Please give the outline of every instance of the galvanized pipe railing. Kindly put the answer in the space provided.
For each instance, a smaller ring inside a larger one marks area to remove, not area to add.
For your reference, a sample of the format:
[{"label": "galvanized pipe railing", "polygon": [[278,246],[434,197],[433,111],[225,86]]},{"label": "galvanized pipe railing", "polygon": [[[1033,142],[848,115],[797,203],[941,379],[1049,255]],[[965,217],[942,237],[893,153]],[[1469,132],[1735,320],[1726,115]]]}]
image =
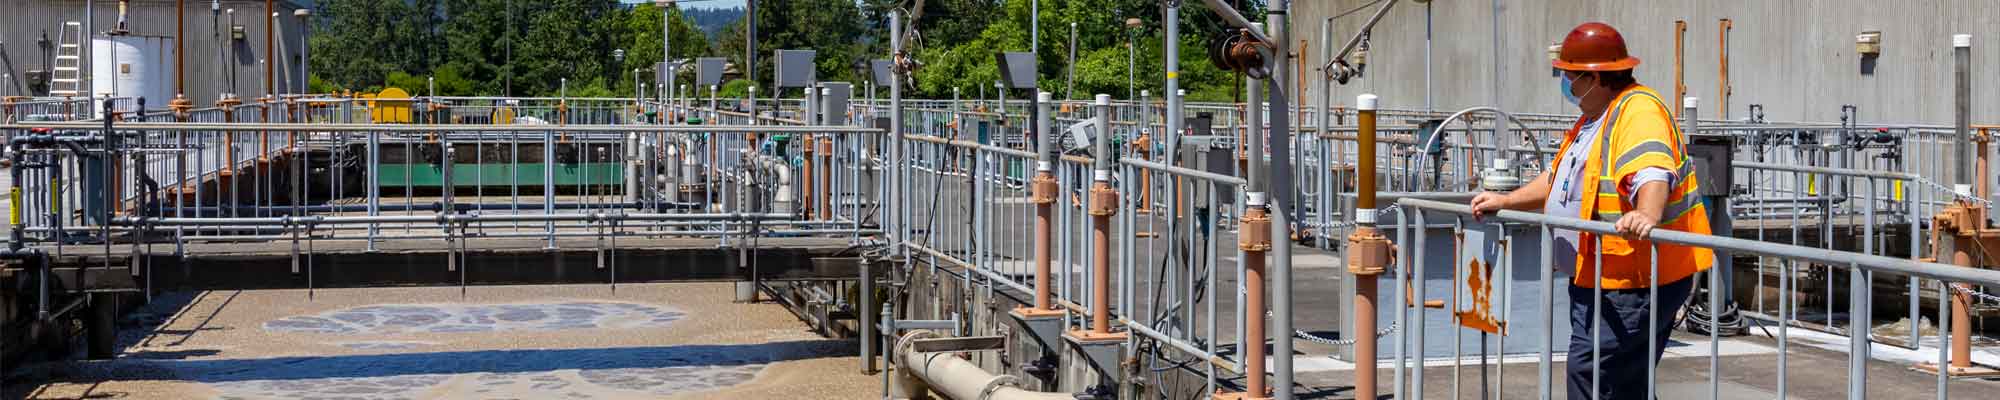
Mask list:
[{"label": "galvanized pipe railing", "polygon": [[[1655,252],[1661,243],[1707,248],[1731,253],[1816,263],[1852,270],[1858,273],[1886,273],[1976,285],[2000,285],[2000,271],[1958,267],[1952,265],[1875,255],[1843,252],[1742,239],[1665,230],[1654,230],[1649,238],[1652,244],[1647,250]],[[1606,235],[1619,235],[1611,223],[1552,216],[1532,212],[1500,211],[1483,217],[1479,223],[1538,230],[1544,239],[1541,251],[1544,258],[1564,255],[1552,254],[1547,240],[1554,229],[1568,230],[1593,234],[1600,239]],[[1402,237],[1415,233],[1420,249],[1430,227],[1424,224],[1430,214],[1441,214],[1448,218],[1459,220],[1458,227],[1474,216],[1467,205],[1419,199],[1401,199],[1396,204],[1403,210],[1397,221]],[[1850,335],[1849,368],[1850,398],[1859,399],[1867,396],[1858,389],[1865,388],[1867,349],[1871,342],[1870,334]],[[1856,315],[1866,315],[1872,301],[1871,288],[1856,281],[1850,288],[1850,311]],[[1534,323],[1545,328],[1554,328],[1553,310],[1546,307],[1536,321],[1516,321]],[[1410,384],[1412,398],[1420,398],[1425,383],[1420,372]],[[1542,367],[1545,372],[1554,350],[1552,341],[1539,350]],[[1398,317],[1413,324],[1409,328],[1417,333],[1426,330],[1420,319],[1405,312]],[[1536,384],[1545,399],[1550,397],[1549,377],[1545,374]],[[1545,272],[1541,282],[1545,297],[1550,295],[1556,287]],[[1420,251],[1414,264],[1406,263],[1405,268],[1413,267],[1421,271],[1426,263]],[[1778,382],[1781,392],[1787,383],[1781,375]],[[1416,348],[1423,348],[1422,337],[1418,335]],[[1785,364],[1785,354],[1781,351],[1778,363]],[[1602,296],[1602,288],[1596,288],[1593,295]],[[1423,296],[1420,283],[1417,296]],[[1718,376],[1723,371],[1708,371]],[[1946,398],[1941,391],[1937,398]],[[1721,357],[1718,353],[1706,357]],[[1780,337],[1781,347],[1786,339]],[[1658,302],[1649,302],[1655,308]]]}]

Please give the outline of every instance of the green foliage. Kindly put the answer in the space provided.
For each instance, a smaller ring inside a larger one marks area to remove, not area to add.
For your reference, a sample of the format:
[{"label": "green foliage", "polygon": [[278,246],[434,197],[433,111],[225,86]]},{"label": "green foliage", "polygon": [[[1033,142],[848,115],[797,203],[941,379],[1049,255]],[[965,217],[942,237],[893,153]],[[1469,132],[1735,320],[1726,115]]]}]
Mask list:
[{"label": "green foliage", "polygon": [[[310,43],[314,91],[369,90],[393,85],[417,93],[427,92],[424,78],[434,78],[438,95],[556,96],[567,79],[570,96],[632,96],[635,80],[651,84],[654,64],[662,59],[662,21],[669,21],[674,59],[721,56],[741,67],[746,45],[741,18],[717,29],[732,10],[700,11],[665,10],[652,4],[624,5],[610,0],[319,0]],[[1088,0],[1044,1],[1033,17],[1027,0],[926,0],[909,46],[924,67],[913,74],[907,95],[917,98],[946,98],[958,87],[969,97],[999,80],[995,53],[1030,50],[1030,20],[1039,19],[1038,70],[1042,90],[1083,99],[1100,92],[1122,98],[1143,89],[1163,96],[1163,11],[1158,0]],[[722,88],[723,97],[741,96],[748,86],[769,87],[774,49],[815,49],[819,80],[863,83],[870,78],[866,61],[888,57],[888,13],[914,4],[905,0],[759,0],[755,68]],[[1200,1],[1182,2],[1180,82],[1191,100],[1235,100],[1239,77],[1209,65],[1204,44],[1224,26]],[[1251,20],[1261,20],[1262,0],[1233,0]],[[1070,23],[1077,24],[1075,64],[1070,64]],[[680,82],[692,82],[692,67],[681,70]],[[1125,26],[1127,17],[1141,20],[1136,28]],[[619,48],[626,52],[623,61],[611,56]],[[1074,88],[1068,86],[1072,66],[1075,74]]]},{"label": "green foliage", "polygon": [[[427,82],[425,78],[416,76],[400,71],[396,71],[390,73],[387,77],[383,87],[395,87],[413,95],[425,95],[428,93],[427,88]],[[371,92],[381,90],[370,88]]]},{"label": "green foliage", "polygon": [[717,91],[716,97],[721,98],[742,98],[747,94],[748,88],[754,85],[754,82],[742,79],[736,79],[724,83]]}]

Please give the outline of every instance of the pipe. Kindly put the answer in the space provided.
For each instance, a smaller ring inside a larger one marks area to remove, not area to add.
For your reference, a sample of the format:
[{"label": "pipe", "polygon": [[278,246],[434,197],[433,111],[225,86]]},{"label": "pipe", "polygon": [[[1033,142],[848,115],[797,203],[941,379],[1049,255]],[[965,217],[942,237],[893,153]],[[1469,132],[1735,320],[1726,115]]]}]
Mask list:
[{"label": "pipe", "polygon": [[1040,147],[1036,168],[1036,175],[1033,179],[1033,200],[1035,204],[1035,236],[1034,240],[1036,269],[1034,294],[1036,310],[1054,310],[1051,281],[1053,245],[1053,205],[1060,190],[1053,168],[1052,158],[1055,139],[1051,131],[1051,92],[1042,91],[1037,93],[1037,132],[1036,136]]},{"label": "pipe", "polygon": [[185,0],[176,0],[176,33],[174,38],[176,51],[175,56],[175,94],[180,95],[185,94],[184,84],[185,70],[186,70],[184,61],[186,37],[185,32]]},{"label": "pipe", "polygon": [[1675,85],[1674,86],[1675,93],[1673,98],[1678,99],[1686,97],[1685,74],[1685,36],[1687,25],[1685,20],[1675,20],[1675,36],[1674,49],[1675,53],[1674,72]]},{"label": "pipe", "polygon": [[24,227],[24,206],[21,183],[25,177],[23,172],[25,168],[23,152],[16,149],[13,143],[9,143],[5,148],[9,163],[8,172],[11,178],[7,183],[7,192],[9,204],[8,217],[9,230],[10,234],[7,246],[7,250],[11,252],[22,250],[25,236]]},{"label": "pipe", "polygon": [[[1372,29],[1398,1],[1396,0],[1389,0],[1380,7],[1346,44],[1342,48],[1334,57],[1328,59],[1322,67],[1330,79],[1334,79],[1335,64],[1345,65],[1338,60],[1344,60],[1358,45],[1364,37],[1368,36]],[[1211,4],[1217,0],[1210,0]]]},{"label": "pipe", "polygon": [[1729,113],[1728,101],[1731,94],[1731,89],[1728,77],[1729,66],[1728,55],[1728,35],[1733,26],[1733,20],[1725,18],[1719,20],[1719,80],[1718,97],[1719,101],[1717,110],[1720,119],[1727,120]]},{"label": "pipe", "polygon": [[[891,104],[890,120],[891,124],[889,130],[891,143],[902,137],[903,127],[902,87],[904,80],[906,51],[902,49],[903,41],[903,14],[899,11],[891,11],[891,47],[892,51],[890,100]],[[889,237],[893,254],[907,254],[899,244],[909,237],[904,232],[904,222],[910,214],[910,207],[903,207],[902,212],[889,212],[884,214],[882,225]],[[904,186],[909,173],[904,168],[892,169],[888,181],[889,193],[894,193],[897,199],[907,205],[908,195]],[[889,165],[905,165],[904,145],[890,145],[889,150]]]},{"label": "pipe", "polygon": [[1269,47],[1279,47],[1280,45],[1252,25],[1250,21],[1235,10],[1235,8],[1219,0],[1203,0],[1207,7],[1224,20],[1227,24],[1248,32],[1250,36]]},{"label": "pipe", "polygon": [[906,383],[905,390],[914,390],[928,389],[950,399],[963,400],[1075,400],[1074,395],[1067,393],[1035,392],[1014,386],[1017,380],[1011,376],[990,373],[953,353],[924,353],[913,351],[914,340],[940,336],[932,331],[919,330],[905,334],[896,342],[895,351],[901,370],[929,385],[910,385]]},{"label": "pipe", "polygon": [[1972,36],[1968,34],[1957,34],[1952,37],[1955,82],[1954,93],[1955,100],[1954,109],[1954,162],[1958,164],[1952,180],[1946,184],[1974,184],[1974,179],[1970,170],[1973,166],[1971,148],[1968,144],[1969,134],[1969,122],[1971,106],[1971,80],[1970,69]]},{"label": "pipe", "polygon": [[1266,254],[1270,248],[1270,218],[1261,193],[1255,193],[1247,203],[1240,224],[1239,232],[1245,232],[1239,245],[1242,249],[1245,273],[1243,280],[1245,287],[1244,311],[1240,316],[1245,319],[1244,340],[1246,344],[1245,355],[1240,361],[1246,368],[1246,391],[1250,397],[1266,397],[1270,392],[1266,382],[1266,363],[1267,353],[1264,344],[1268,338],[1265,327],[1265,284]]},{"label": "pipe", "polygon": [[776,175],[777,184],[776,193],[772,200],[770,212],[776,214],[793,214],[796,201],[796,197],[793,192],[793,185],[792,172],[788,164],[775,156],[761,156],[756,158],[760,166]]},{"label": "pipe", "polygon": [[[1293,72],[1287,51],[1281,46],[1271,49],[1274,53],[1269,94],[1269,120],[1272,126],[1266,135],[1273,157],[1268,172],[1275,181],[1266,185],[1275,185],[1276,191],[1265,191],[1271,221],[1267,229],[1266,241],[1275,238],[1276,243],[1270,246],[1272,255],[1270,306],[1272,331],[1276,332],[1272,352],[1279,355],[1272,360],[1277,400],[1293,399],[1293,361],[1291,279],[1292,254],[1291,249],[1292,219],[1304,220],[1302,209],[1293,204],[1299,196],[1291,163],[1293,152],[1291,148],[1292,120],[1285,115],[1293,109],[1288,94],[1297,92],[1300,88],[1289,85]],[[1282,44],[1292,39],[1288,17],[1289,0],[1272,1],[1267,17],[1267,26]],[[1382,8],[1384,13],[1395,0],[1391,0]],[[1256,334],[1256,338],[1271,337]]]},{"label": "pipe", "polygon": [[[265,63],[265,93],[267,97],[271,95],[275,88],[275,80],[274,62],[279,59],[274,52],[275,41],[276,11],[273,0],[266,0],[266,43],[264,55],[266,59]],[[269,121],[267,104],[264,121]],[[268,150],[268,138],[265,138],[264,150]]]},{"label": "pipe", "polygon": [[1111,183],[1114,156],[1111,152],[1111,131],[1109,122],[1112,118],[1110,94],[1096,94],[1095,99],[1096,113],[1100,118],[1094,143],[1095,169],[1093,175],[1094,181],[1091,193],[1090,213],[1092,217],[1093,259],[1091,317],[1091,333],[1101,335],[1110,334],[1110,277],[1111,265],[1110,254],[1111,219],[1118,207],[1118,193]]},{"label": "pipe", "polygon": [[1357,172],[1361,180],[1357,188],[1358,203],[1355,212],[1356,228],[1349,238],[1349,272],[1354,274],[1355,290],[1354,298],[1355,372],[1355,398],[1374,398],[1377,393],[1377,354],[1378,340],[1375,334],[1378,319],[1376,304],[1378,293],[1377,277],[1387,269],[1390,244],[1376,227],[1376,181],[1375,144],[1378,98],[1372,94],[1364,94],[1357,97],[1357,117],[1360,130],[1358,135],[1359,165]]},{"label": "pipe", "polygon": [[[1971,319],[1970,315],[1971,299],[1966,291],[1971,289],[1967,285],[1960,283],[1946,283],[1953,289],[1949,294],[1952,299],[1950,320],[1951,339],[1949,344],[1950,350],[1950,369],[1961,370],[1972,367],[1971,360]],[[1969,240],[1961,240],[1965,237],[1955,235],[1941,239],[1957,242],[1953,244],[1952,261],[1955,265],[1967,268],[1977,268],[1968,249]]]}]

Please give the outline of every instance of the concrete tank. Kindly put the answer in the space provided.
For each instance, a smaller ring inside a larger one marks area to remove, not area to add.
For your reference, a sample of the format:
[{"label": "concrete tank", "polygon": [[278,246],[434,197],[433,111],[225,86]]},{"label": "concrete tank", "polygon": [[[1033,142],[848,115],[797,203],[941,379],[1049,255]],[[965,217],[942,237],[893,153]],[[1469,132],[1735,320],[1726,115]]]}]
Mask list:
[{"label": "concrete tank", "polygon": [[[122,98],[144,98],[148,108],[164,108],[173,97],[173,68],[174,38],[163,36],[127,35],[97,36],[93,38],[92,72],[93,76],[91,92],[97,99],[107,95]],[[121,110],[129,110],[134,100],[121,100],[116,105]],[[100,111],[102,106],[98,105],[94,108]]]}]

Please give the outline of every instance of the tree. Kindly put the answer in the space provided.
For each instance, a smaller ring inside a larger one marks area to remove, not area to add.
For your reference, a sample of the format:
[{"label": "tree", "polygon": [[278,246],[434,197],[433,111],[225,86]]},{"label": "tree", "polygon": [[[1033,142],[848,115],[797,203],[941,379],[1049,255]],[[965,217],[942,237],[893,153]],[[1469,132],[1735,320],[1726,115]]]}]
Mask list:
[{"label": "tree", "polygon": [[[624,21],[619,27],[624,38],[620,42],[626,51],[626,60],[621,69],[627,73],[634,69],[652,70],[662,58],[662,9],[651,4],[637,5],[624,15]],[[690,59],[710,54],[707,36],[681,10],[675,8],[668,10],[666,17],[671,21],[672,50],[676,59]],[[616,87],[622,93],[631,93],[631,78],[625,77]],[[691,68],[682,71],[682,75],[676,79],[678,83],[692,82],[693,73]],[[649,72],[644,75],[647,84],[652,84],[656,74]]]}]

